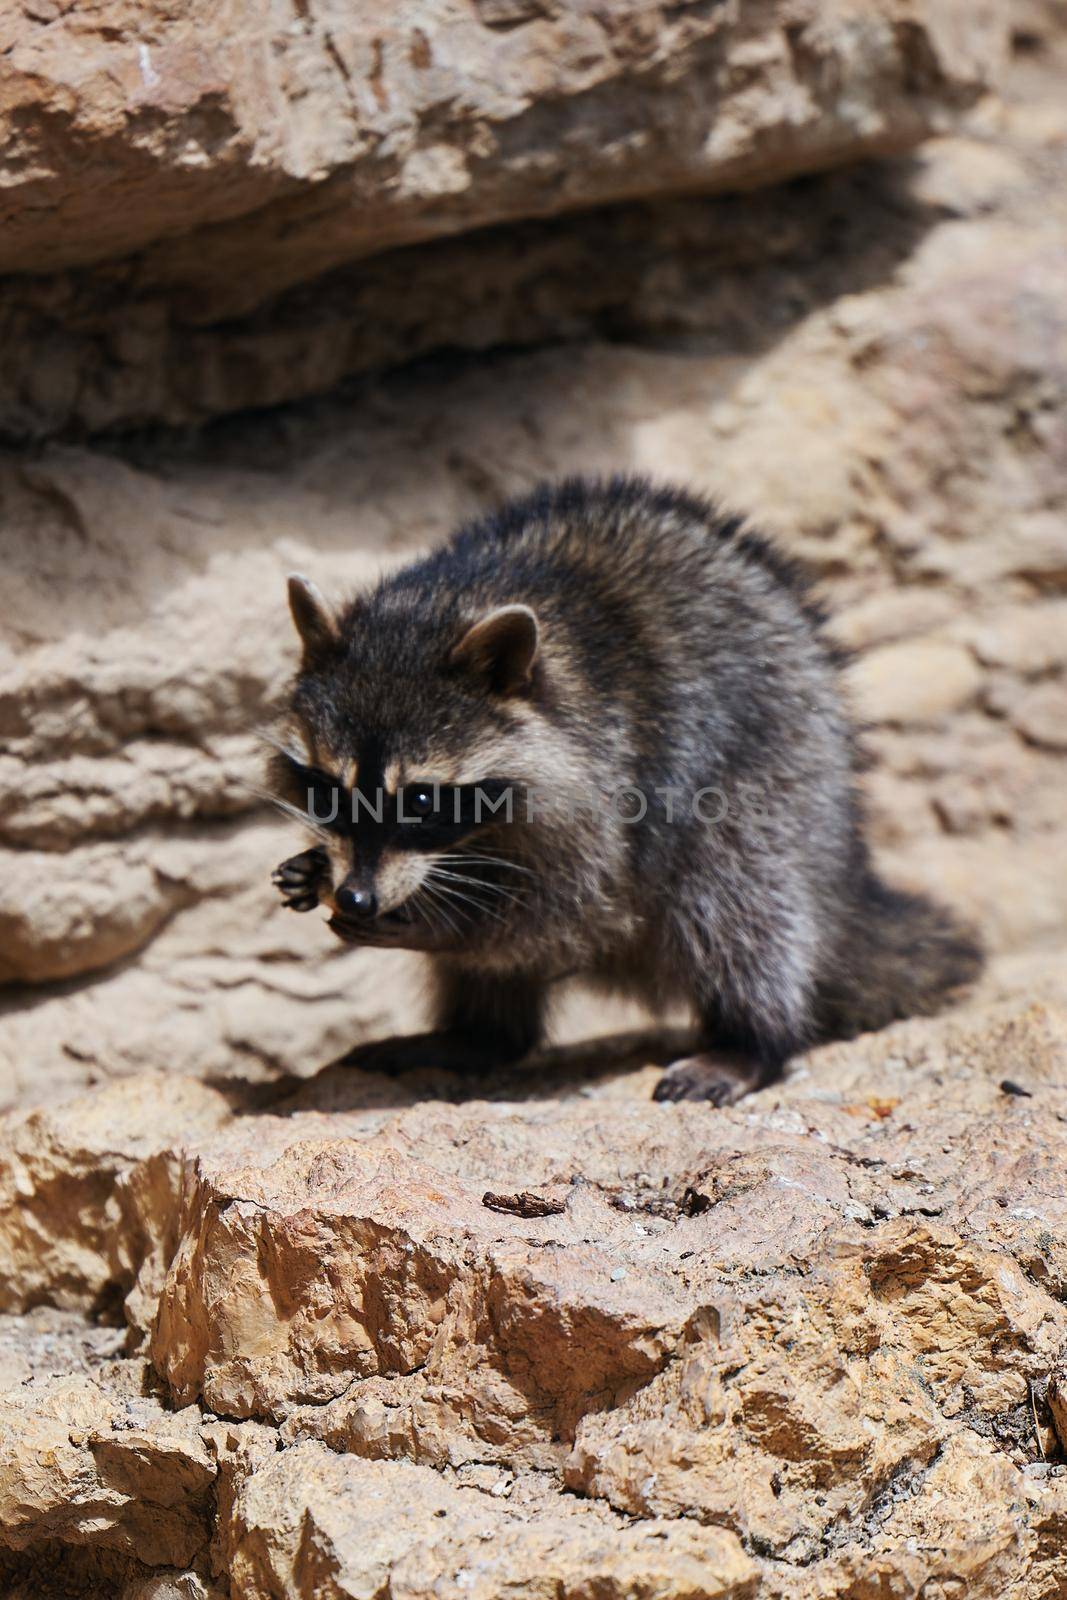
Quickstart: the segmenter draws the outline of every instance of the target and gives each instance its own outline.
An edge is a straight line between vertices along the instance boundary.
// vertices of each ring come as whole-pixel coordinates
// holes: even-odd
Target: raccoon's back
[[[606,479],[578,477],[543,483],[489,514],[464,524],[440,552],[456,581],[475,580],[495,571],[504,576],[541,572],[578,578],[599,570],[648,592],[669,593],[674,583],[701,579],[718,557],[764,572],[771,585],[786,591],[810,608],[813,621],[818,613],[801,569],[768,541],[750,529],[747,520],[692,492],[654,483],[640,476],[618,475]]]
[[[662,687],[670,680],[689,701],[703,686],[707,699],[747,698],[769,711],[776,695],[784,715],[802,719],[806,705],[829,711],[836,700],[837,654],[822,632],[825,619],[802,569],[742,519],[693,494],[630,476],[605,480],[576,478],[542,486],[461,529],[437,557],[442,585],[496,604],[520,599],[531,605],[566,644],[597,690],[605,694],[649,691],[648,715],[664,714]]]

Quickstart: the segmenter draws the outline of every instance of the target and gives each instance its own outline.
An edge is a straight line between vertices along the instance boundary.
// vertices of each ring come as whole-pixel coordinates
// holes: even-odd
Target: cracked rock
[[[652,1520],[630,1525],[589,1503],[576,1502],[549,1490],[512,1493],[506,1506],[491,1495],[406,1462],[366,1462],[336,1455],[313,1443],[291,1449],[249,1480],[236,1495],[228,1532],[228,1560],[236,1591],[249,1600],[299,1596],[327,1588],[356,1600],[373,1600],[385,1589],[396,1600],[493,1600],[505,1591],[519,1600],[583,1600],[594,1595],[609,1600],[748,1600],[757,1593],[757,1571],[733,1535],[724,1529]]]

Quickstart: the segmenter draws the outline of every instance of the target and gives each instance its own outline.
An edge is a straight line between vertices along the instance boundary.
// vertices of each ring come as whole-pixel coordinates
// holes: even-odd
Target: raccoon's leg
[[[749,921],[747,927],[704,926],[684,942],[687,955],[709,951],[709,959],[694,979],[691,993],[706,1048],[667,1067],[654,1092],[655,1100],[706,1100],[717,1106],[729,1105],[778,1078],[787,1060],[810,1042],[814,943],[811,919],[804,915],[802,899],[789,906],[768,896],[767,906],[775,915]],[[714,960],[711,950],[729,951],[729,959]],[[750,894],[749,909],[761,902]]]
[[[435,963],[435,1019],[439,1030],[462,1043],[474,1058],[493,1063],[516,1061],[529,1053],[543,1038],[546,988],[542,981],[523,974],[479,973],[444,962]]]
[[[387,1074],[423,1070],[482,1072],[520,1060],[539,1042],[543,1031],[544,985],[525,977],[481,974],[462,970],[443,962],[434,962],[435,1030],[357,1046],[337,1063]]]
[[[318,847],[313,847],[282,862],[272,873],[271,881],[279,891],[286,906],[298,912],[306,912],[315,908],[319,902],[319,889],[322,884],[329,881],[329,863],[326,851]]]
[[[702,1100],[721,1107],[735,1103],[746,1095],[776,1080],[793,1049],[769,1049],[755,1036],[746,1037],[743,1032],[724,1032],[706,1021],[703,1029],[709,1040],[709,1048],[693,1056],[680,1059],[667,1067],[655,1088],[653,1098],[658,1101]]]

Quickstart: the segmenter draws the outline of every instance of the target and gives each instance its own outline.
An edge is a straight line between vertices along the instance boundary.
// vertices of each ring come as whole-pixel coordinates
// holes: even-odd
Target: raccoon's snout
[[[373,890],[343,885],[335,891],[334,897],[338,912],[344,917],[348,917],[366,922],[378,914],[378,900]]]

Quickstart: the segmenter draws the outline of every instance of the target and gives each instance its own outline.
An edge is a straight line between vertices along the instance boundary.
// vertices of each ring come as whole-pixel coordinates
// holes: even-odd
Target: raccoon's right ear
[[[510,604],[491,611],[470,627],[451,653],[450,664],[478,672],[496,692],[506,695],[521,694],[530,687],[539,646],[539,630],[536,616],[529,607],[521,604]]]
[[[291,574],[288,579],[288,596],[292,618],[303,645],[303,664],[305,668],[315,666],[336,646],[339,636],[336,619],[317,586],[302,574]]]

